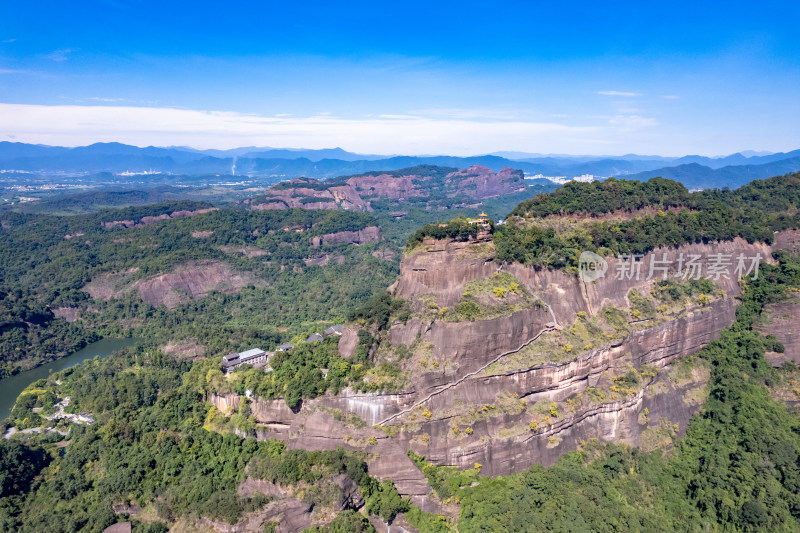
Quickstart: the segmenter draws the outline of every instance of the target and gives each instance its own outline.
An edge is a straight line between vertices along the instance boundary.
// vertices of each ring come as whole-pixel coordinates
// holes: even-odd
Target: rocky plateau
[[[686,431],[689,419],[702,406],[709,372],[701,366],[684,367],[684,357],[696,353],[733,322],[740,288],[737,275],[716,276],[713,294],[703,301],[681,301],[639,318],[635,311],[639,295],[651,300],[652,289],[660,278],[680,279],[677,269],[681,255],[702,255],[707,270],[715,255],[771,258],[772,248],[796,246],[797,235],[777,235],[775,246],[741,240],[692,244],[653,250],[639,260],[640,275],[628,274],[620,259],[608,258],[607,275],[591,283],[563,271],[495,262],[492,238],[486,234],[465,242],[427,240],[401,263],[401,274],[389,291],[408,302],[412,313],[406,322],[395,321],[384,335],[377,357],[399,363],[407,379],[401,390],[391,393],[359,393],[349,390],[304,402],[300,409],[290,410],[282,400],[253,399],[250,407],[259,426],[258,438],[282,438],[292,447],[307,449],[349,448],[370,452],[369,470],[376,477],[392,479],[400,491],[426,510],[452,513],[432,493],[426,478],[405,453],[411,449],[435,464],[471,468],[478,462],[486,475],[507,475],[539,463],[548,465],[591,439],[629,443],[649,449],[668,447]],[[512,275],[532,305],[510,306],[503,316],[472,320],[447,320],[445,310],[458,304],[476,283],[490,283],[499,274]],[[787,345],[787,352],[796,354],[795,324],[777,322],[768,329]],[[340,351],[347,358],[355,351],[357,326],[349,325],[340,339]],[[215,395],[210,399],[218,409],[230,413],[237,409],[241,398],[235,395]],[[650,276],[649,266],[654,258],[671,266]],[[797,316],[797,307],[774,310],[780,316]],[[589,340],[582,345],[566,344],[580,338]],[[412,355],[398,359],[397,353],[404,351]]]

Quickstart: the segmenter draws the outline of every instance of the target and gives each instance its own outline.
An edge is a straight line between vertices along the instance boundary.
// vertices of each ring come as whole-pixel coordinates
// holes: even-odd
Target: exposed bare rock
[[[445,179],[457,185],[459,191],[473,198],[484,199],[525,190],[524,175],[522,171],[506,167],[502,169],[496,174],[488,168],[478,165],[473,166],[451,173]]]
[[[61,307],[53,308],[52,311],[55,316],[59,318],[64,318],[68,322],[73,322],[81,318],[81,312],[80,308],[65,306]]]
[[[240,402],[240,397],[235,394],[212,394],[209,399],[209,402],[217,408],[221,412],[230,414],[238,409]]]
[[[373,257],[389,261],[392,261],[396,256],[395,252],[387,250],[377,250],[372,253]]]
[[[310,450],[331,450],[339,448],[366,451],[371,454],[368,464],[370,474],[381,480],[391,479],[403,497],[411,497],[413,501],[427,511],[438,512],[438,504],[430,498],[431,489],[424,475],[407,456],[405,444],[391,439],[384,433],[369,426],[360,428],[348,427],[335,419],[326,411],[317,409],[334,407],[347,410],[348,399],[344,397],[325,397],[305,402],[301,412],[296,413],[287,407],[283,400],[268,401],[256,397],[250,404],[255,421],[268,429],[257,431],[258,439],[278,438],[287,442],[289,447]],[[239,396],[232,395],[212,395],[208,400],[222,412],[232,413],[238,406]]]
[[[421,533],[417,529],[412,526],[406,521],[402,515],[399,515],[390,525],[377,516],[370,516],[369,520],[378,533]]]
[[[578,277],[559,270],[533,268],[516,263],[502,266],[494,261],[494,249],[490,237],[462,242],[425,239],[422,250],[401,261],[401,273],[396,286],[396,295],[412,301],[422,295],[433,294],[440,306],[452,306],[459,300],[466,284],[471,281],[489,277],[499,269],[512,274],[533,293],[552,306],[557,316],[572,319],[580,310],[594,314],[606,305],[627,306],[626,296],[632,288],[646,292],[653,283],[648,268],[653,259],[670,261],[669,276],[676,275],[679,255],[699,254],[704,258],[701,262],[706,269],[710,255],[722,253],[734,257],[741,253],[748,257],[755,257],[758,253],[765,260],[771,261],[771,247],[761,243],[751,244],[739,237],[732,241],[685,245],[675,248],[658,248],[641,259],[640,275],[630,277],[618,276],[620,259],[609,258],[606,276],[592,283],[582,283]],[[724,290],[733,295],[739,294],[740,289],[733,273],[734,263],[729,277],[718,280]],[[653,279],[659,278],[663,273],[655,269]]]
[[[195,360],[202,358],[207,348],[193,339],[185,339],[180,341],[170,341],[165,345],[161,349],[163,353],[172,355],[180,359]]]
[[[779,248],[793,250],[800,250],[800,230],[786,230],[784,231],[776,232],[775,237],[774,248]]]
[[[198,524],[211,527],[220,532],[229,533],[262,532],[265,523],[277,522],[276,533],[299,533],[312,526],[312,506],[297,499],[289,498],[270,503],[261,510],[251,513],[234,525],[203,518],[197,520]]]
[[[378,174],[354,175],[345,181],[326,186],[325,182],[309,179],[298,179],[289,181],[293,186],[282,184],[267,189],[263,198],[256,203],[250,202],[250,209],[283,209],[292,208],[315,209],[343,209],[363,211],[372,211],[369,199],[385,198],[403,201],[411,197],[428,197],[432,187],[441,187],[441,179],[424,173],[401,175],[394,173]],[[522,171],[505,168],[496,173],[485,167],[476,165],[465,169],[453,172],[444,177],[444,190],[451,196],[462,194],[478,200],[526,190]]]
[[[358,193],[356,189],[352,184],[348,183],[347,185],[331,187],[329,191],[336,201],[343,209],[365,211],[372,211],[372,209],[367,202],[364,201]]]
[[[338,503],[339,510],[348,510],[346,509],[357,510],[364,506],[365,501],[357,484],[346,474],[340,474],[333,479],[332,483],[340,489],[341,493],[341,497]]]
[[[774,353],[767,353],[768,358],[773,365],[779,366],[784,362],[790,360],[800,364],[800,300],[780,303],[767,304],[764,309],[764,324],[755,328],[765,334],[772,334],[784,345],[784,354]]]
[[[289,205],[284,201],[280,200],[271,200],[273,201],[258,203],[260,204],[253,204],[251,207],[252,210],[285,210],[289,208]]]
[[[112,509],[115,514],[124,514],[128,515],[133,516],[137,515],[143,511],[143,508],[137,505],[128,503],[120,503],[112,505]]]
[[[412,197],[428,196],[428,191],[416,185],[416,182],[424,178],[417,175],[409,175],[396,177],[388,174],[382,174],[380,175],[372,175],[356,176],[349,179],[348,182],[360,194],[366,197],[376,197],[403,200]]]
[[[335,244],[362,244],[370,242],[379,242],[382,230],[377,226],[369,226],[357,231],[345,231],[328,234],[312,238],[312,247],[319,247],[320,245]]]
[[[131,533],[132,529],[132,525],[131,522],[121,522],[112,525],[104,529],[103,533]]]
[[[341,356],[349,359],[354,355],[358,344],[358,336],[357,329],[353,328],[345,328],[338,342],[338,350]]]
[[[390,345],[413,347],[438,365],[410,373],[408,389],[396,394],[357,394],[350,390],[304,402],[301,409],[292,412],[282,400],[266,401],[256,398],[251,405],[254,416],[261,425],[258,438],[280,438],[293,447],[312,450],[342,447],[370,452],[369,472],[379,478],[393,479],[400,492],[427,510],[441,510],[424,476],[404,453],[410,448],[436,464],[468,468],[479,462],[487,475],[507,475],[537,463],[552,464],[561,456],[590,438],[635,444],[652,450],[683,434],[690,418],[701,407],[708,375],[700,373],[680,382],[669,377],[674,360],[702,349],[734,321],[739,287],[735,275],[719,277],[712,301],[663,313],[654,323],[629,322],[621,337],[598,334],[589,345],[570,357],[533,359],[518,366],[489,365],[504,353],[513,352],[541,334],[575,322],[580,311],[591,320],[607,305],[626,309],[631,288],[648,295],[654,283],[647,271],[629,278],[616,275],[618,260],[610,259],[607,276],[590,284],[562,271],[498,264],[494,259],[494,245],[489,235],[466,242],[425,241],[418,252],[402,260],[400,278],[392,290],[411,303],[416,316],[405,323],[394,323],[387,334]],[[547,305],[518,309],[508,316],[486,320],[448,322],[426,309],[432,300],[441,307],[457,304],[468,281],[490,278],[498,270],[512,274],[526,290]],[[719,254],[770,257],[771,247],[738,239],[728,242],[687,245],[656,250],[642,260],[676,260],[680,254]],[[648,374],[637,391],[597,397],[596,390],[611,390],[612,378],[635,368]],[[540,426],[531,422],[534,413],[524,406],[557,404],[562,411]],[[368,427],[347,426],[327,412],[334,408],[350,412],[365,421]],[[339,345],[341,354],[351,356],[357,342],[356,330],[345,330]],[[233,398],[219,397],[213,400],[219,408],[229,409],[238,401]],[[797,317],[800,310],[774,308],[775,316]],[[790,325],[771,322],[777,336],[793,331]],[[375,424],[394,427],[385,434],[370,427]],[[469,431],[452,429],[456,423],[469,423]]]
[[[308,528],[312,525],[311,513],[312,509],[311,505],[295,499],[287,499],[270,505],[266,514],[264,522],[278,522],[276,533],[298,533]]]
[[[132,220],[115,220],[117,221],[101,222],[102,226],[108,229],[108,228],[119,227],[123,227],[127,228],[132,227],[137,223]]]
[[[260,257],[264,256],[269,255],[269,252],[255,246],[238,246],[224,245],[219,247],[220,250],[228,254],[242,254],[249,258]]]
[[[139,271],[137,267],[132,268],[124,271],[104,273],[91,281],[83,287],[83,290],[88,293],[94,298],[105,300],[118,297],[127,291],[131,290],[132,286],[129,281],[129,277]]]
[[[396,295],[413,301],[415,296],[433,294],[439,306],[451,306],[457,302],[463,291],[464,285],[470,281],[487,277],[496,272],[499,265],[493,263],[494,255],[494,246],[490,235],[484,233],[477,238],[464,242],[456,241],[427,239],[423,241],[424,250],[405,258],[401,263],[401,273],[396,286]]]
[[[127,228],[147,226],[160,221],[180,218],[213,212],[218,210],[218,208],[205,208],[192,211],[186,210],[181,210],[170,213],[166,213],[155,216],[146,216],[137,221],[131,220],[121,220],[102,222],[101,224],[104,228],[108,229],[116,227],[122,227]]]
[[[287,496],[289,492],[283,489],[278,485],[265,480],[256,479],[248,477],[241,482],[237,489],[237,494],[242,497],[252,497],[257,494],[260,494],[277,498],[282,498]]]
[[[161,275],[141,282],[138,286],[138,292],[143,301],[154,306],[164,305],[169,309],[174,308],[192,298],[203,298],[208,292],[215,291],[233,293],[250,284],[253,280],[249,275],[232,271],[227,264],[216,261],[198,261],[176,267],[171,273]]]
[[[105,273],[88,283],[83,289],[94,298],[108,300],[136,290],[143,301],[154,306],[163,305],[171,309],[192,298],[202,298],[211,291],[233,293],[251,284],[258,285],[262,283],[248,274],[234,271],[226,263],[210,260],[203,260],[186,263],[173,268],[171,272],[142,280],[132,277],[139,270],[135,268],[120,272]]]
[[[214,234],[214,231],[210,230],[206,230],[204,231],[195,231],[191,233],[191,236],[195,238],[206,238]]]
[[[314,257],[304,258],[303,260],[305,264],[309,266],[314,265],[322,266],[327,265],[330,261],[334,261],[337,264],[343,264],[345,260],[345,257],[341,255],[331,254],[323,254],[323,255]]]

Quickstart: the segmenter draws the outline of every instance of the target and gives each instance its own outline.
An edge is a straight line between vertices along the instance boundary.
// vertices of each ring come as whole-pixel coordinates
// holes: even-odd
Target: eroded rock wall
[[[391,326],[387,340],[393,345],[429,345],[432,356],[443,361],[442,368],[412,377],[410,386],[400,394],[356,394],[349,392],[308,401],[295,413],[281,400],[266,402],[258,399],[251,404],[256,419],[264,425],[260,437],[280,437],[295,447],[314,449],[342,447],[371,451],[370,470],[377,475],[395,480],[401,493],[435,509],[427,483],[403,452],[411,448],[435,464],[468,467],[481,462],[484,474],[503,475],[519,471],[537,463],[552,464],[564,453],[593,438],[653,448],[668,445],[684,433],[690,417],[701,408],[707,377],[699,374],[682,383],[671,380],[671,366],[678,358],[697,352],[734,321],[739,287],[734,275],[717,279],[719,292],[709,304],[676,311],[648,327],[639,326],[624,338],[601,345],[564,363],[541,363],[525,368],[494,372],[484,366],[503,352],[517,348],[538,333],[554,316],[561,325],[569,326],[581,311],[594,316],[605,306],[627,307],[631,288],[647,295],[653,283],[646,271],[638,279],[612,276],[587,284],[564,272],[529,268],[521,265],[498,265],[493,259],[492,242],[486,239],[464,243],[428,242],[426,250],[404,259],[395,293],[418,304],[421,296],[432,295],[440,306],[457,302],[469,281],[490,276],[501,269],[512,274],[533,294],[541,298],[549,307],[524,309],[498,319],[458,323],[419,317]],[[574,409],[541,426],[530,426],[531,414],[527,408],[495,411],[470,420],[469,431],[454,431],[453,425],[466,414],[501,398],[515,398],[529,406],[543,402],[564,402],[569,398],[582,398]],[[738,239],[730,242],[686,245],[675,249],[657,250],[643,258],[643,268],[652,257],[676,261],[682,254],[720,254],[770,257],[771,248]],[[638,391],[594,400],[588,390],[607,385],[620,370],[645,368],[653,368]],[[331,416],[331,408],[356,414],[367,426],[352,427]],[[389,432],[377,431],[371,426],[380,422],[393,427]],[[617,270],[616,260],[610,260],[609,273]],[[375,444],[364,444],[373,436]]]

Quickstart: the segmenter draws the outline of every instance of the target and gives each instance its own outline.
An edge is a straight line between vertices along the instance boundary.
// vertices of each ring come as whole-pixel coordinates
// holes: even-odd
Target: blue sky
[[[76,146],[102,140],[142,145],[189,145],[201,148],[225,148],[248,145],[317,148],[339,146],[349,150],[374,153],[447,153],[461,155],[513,150],[541,153],[715,155],[747,150],[786,151],[800,147],[800,40],[795,36],[800,19],[800,2],[565,2],[560,5],[550,2],[232,2],[231,8],[217,2],[45,2],[2,0],[0,7],[0,139]]]

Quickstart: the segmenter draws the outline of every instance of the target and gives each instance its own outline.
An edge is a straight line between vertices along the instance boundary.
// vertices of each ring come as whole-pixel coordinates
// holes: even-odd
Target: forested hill
[[[370,211],[383,208],[388,201],[401,209],[411,206],[420,206],[427,209],[450,209],[472,204],[493,197],[525,192],[527,188],[522,171],[507,166],[495,173],[485,166],[475,165],[461,169],[428,165],[421,165],[390,172],[370,172],[322,181],[310,179],[297,179],[277,184],[269,188],[264,195],[255,198],[249,203],[259,209],[284,209],[288,207],[325,208],[341,207],[352,210]]]
[[[553,193],[540,195],[517,206],[504,224],[496,228],[495,236],[498,258],[541,266],[576,268],[579,254],[585,250],[596,251],[602,255],[641,254],[660,246],[674,246],[685,243],[717,241],[741,237],[749,241],[772,243],[774,231],[800,227],[800,174],[796,173],[753,182],[736,190],[708,190],[690,193],[679,183],[659,178],[643,182],[610,179],[602,182],[568,184]]]
[[[552,193],[539,195],[521,203],[510,213],[515,216],[528,217],[543,217],[551,215],[578,215],[597,216],[617,211],[630,212],[647,207],[666,209],[671,207],[704,208],[716,200],[730,206],[743,207],[748,205],[758,209],[766,208],[770,212],[781,212],[799,204],[800,192],[800,172],[754,181],[735,190],[723,189],[712,189],[690,193],[684,185],[676,181],[657,177],[642,181],[611,178],[607,180],[588,183],[570,182]]]
[[[208,203],[183,201],[104,211],[87,215],[51,216],[7,212],[0,214],[0,306],[7,311],[0,329],[0,376],[65,355],[95,335],[146,337],[163,345],[170,343],[178,353],[213,354],[260,345],[267,349],[315,328],[315,321],[339,321],[349,308],[389,285],[397,274],[398,249],[382,241],[376,219],[371,214],[342,211],[252,211],[211,207]]]

